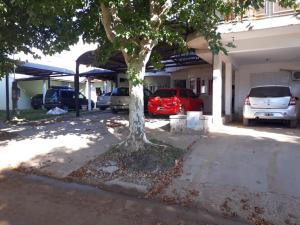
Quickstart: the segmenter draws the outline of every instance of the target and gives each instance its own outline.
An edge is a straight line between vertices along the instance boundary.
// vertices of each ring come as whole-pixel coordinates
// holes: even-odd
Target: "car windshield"
[[[59,100],[58,99],[58,91],[53,89],[52,90],[50,89],[48,90],[47,90],[45,98],[54,100],[55,101]]]
[[[268,97],[282,97],[291,96],[290,90],[288,87],[280,86],[268,86],[266,87],[260,87],[252,88],[250,92],[249,97],[255,97],[259,98]]]
[[[65,99],[70,99],[74,98],[74,92],[72,91],[61,91],[61,97]]]
[[[112,94],[112,96],[129,96],[129,89],[127,88],[114,88]]]
[[[176,90],[172,90],[162,89],[161,90],[157,90],[153,95],[155,97],[163,97],[161,98],[166,97],[172,97],[176,96]]]

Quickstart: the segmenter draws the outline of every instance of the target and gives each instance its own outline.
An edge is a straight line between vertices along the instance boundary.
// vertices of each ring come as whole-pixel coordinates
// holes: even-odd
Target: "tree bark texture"
[[[143,84],[147,62],[148,62],[151,52],[151,51],[145,53],[147,54],[141,54],[136,58],[132,58],[127,62],[128,69],[127,71],[129,79],[129,92],[130,96],[129,113],[129,128],[130,132],[129,135],[123,143],[120,144],[125,145],[128,152],[132,152],[140,150],[144,150],[146,144],[152,144],[148,140],[146,136],[145,127],[144,102],[144,91]]]

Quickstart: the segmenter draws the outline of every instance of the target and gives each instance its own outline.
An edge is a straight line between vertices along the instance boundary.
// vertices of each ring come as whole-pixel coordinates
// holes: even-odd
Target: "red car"
[[[153,95],[149,97],[148,110],[149,114],[156,115],[166,115],[183,114],[187,111],[201,111],[203,108],[203,101],[190,89],[170,88],[165,89],[160,89],[156,91]]]

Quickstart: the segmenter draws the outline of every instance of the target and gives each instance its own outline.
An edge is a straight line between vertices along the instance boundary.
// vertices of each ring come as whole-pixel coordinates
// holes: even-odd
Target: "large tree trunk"
[[[128,62],[128,71],[127,71],[129,78],[129,91],[130,95],[129,114],[129,127],[130,133],[126,140],[121,144],[126,146],[126,150],[129,152],[132,152],[145,149],[145,145],[150,143],[146,137],[145,128],[144,102],[143,80],[144,80],[146,64],[148,60],[148,57],[140,57],[139,59],[133,60]]]

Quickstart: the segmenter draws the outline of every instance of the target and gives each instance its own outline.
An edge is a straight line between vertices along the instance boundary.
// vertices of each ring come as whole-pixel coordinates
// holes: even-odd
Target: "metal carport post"
[[[9,104],[9,73],[7,73],[6,76],[5,80],[6,78],[6,120],[9,121],[10,119]]]
[[[76,61],[76,72],[74,76],[74,80],[75,96],[75,105],[76,113],[76,117],[79,117],[80,116],[79,105],[79,67],[80,65],[78,61]]]

